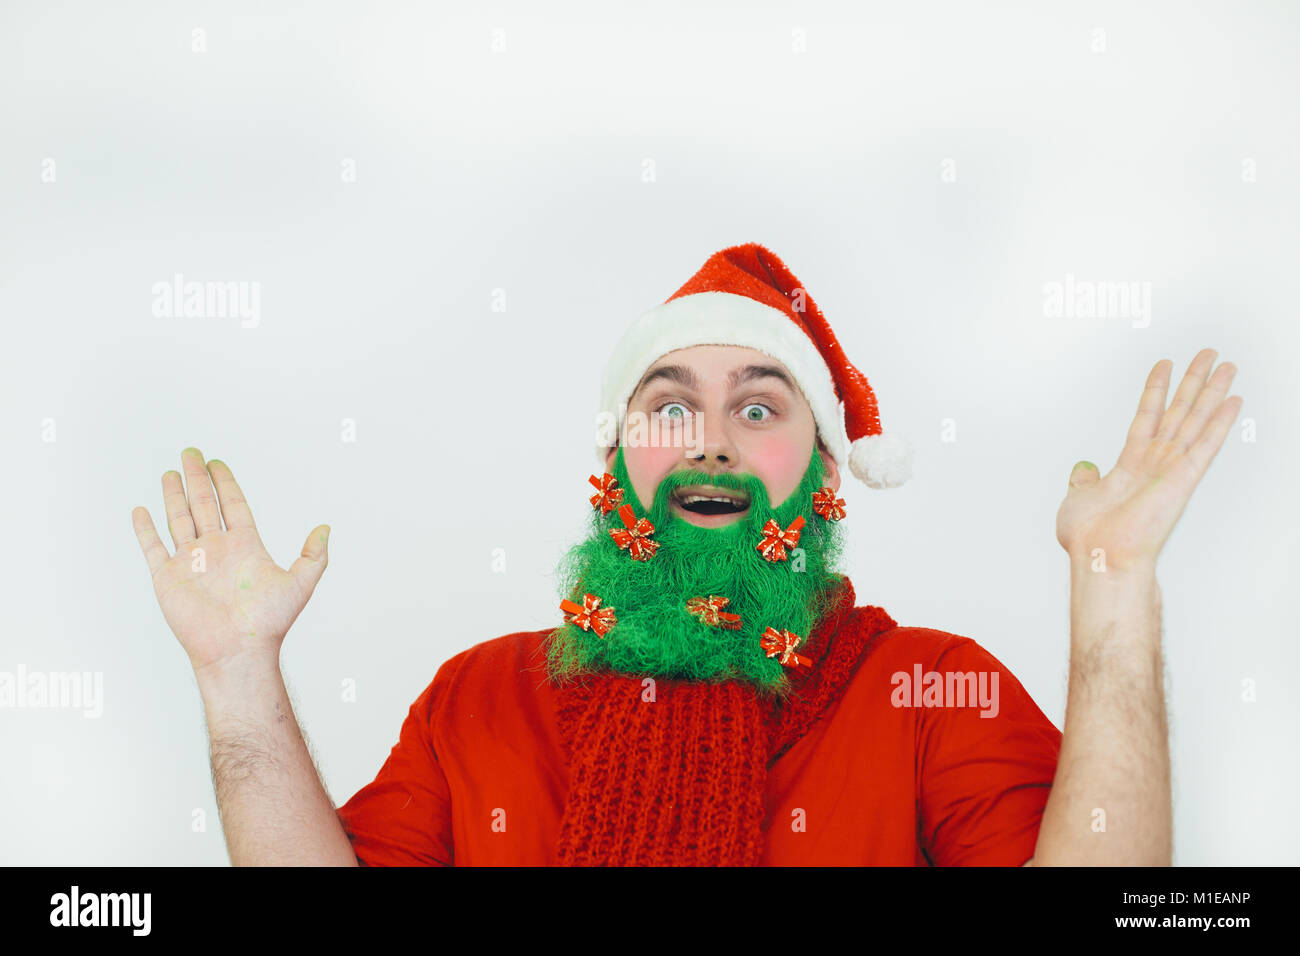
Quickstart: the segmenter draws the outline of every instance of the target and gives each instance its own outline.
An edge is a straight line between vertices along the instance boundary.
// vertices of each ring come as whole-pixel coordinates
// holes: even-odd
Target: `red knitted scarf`
[[[570,785],[557,846],[558,865],[757,865],[764,845],[764,793],[768,769],[837,701],[875,636],[897,625],[881,607],[854,608],[854,587],[846,577],[831,610],[820,620],[800,652],[814,663],[788,673],[793,693],[784,700],[763,697],[748,683],[656,679],[653,704],[643,700],[642,678],[621,674],[595,674],[556,688],[556,716],[569,761]]]

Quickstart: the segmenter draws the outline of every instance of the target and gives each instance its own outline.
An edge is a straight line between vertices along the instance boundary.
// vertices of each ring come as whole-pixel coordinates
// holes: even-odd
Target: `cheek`
[[[763,482],[768,491],[773,507],[780,506],[798,486],[807,468],[811,451],[807,448],[808,442],[804,437],[771,435],[757,447],[751,449],[746,457],[750,470]]]
[[[653,446],[640,445],[632,447],[624,446],[624,460],[633,489],[644,508],[649,509],[653,505],[654,495],[662,478],[682,466],[685,460],[682,449],[669,446]]]

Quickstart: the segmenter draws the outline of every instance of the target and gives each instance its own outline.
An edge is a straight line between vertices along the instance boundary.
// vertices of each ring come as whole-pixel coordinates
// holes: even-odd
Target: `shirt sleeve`
[[[448,784],[433,744],[433,725],[459,658],[454,658],[441,667],[432,682],[412,704],[399,732],[399,739],[375,778],[336,811],[361,866],[454,866],[451,799]]]
[[[1021,866],[1034,855],[1039,826],[1055,774],[1062,736],[1006,667],[972,639],[964,638],[944,648],[932,670],[943,677],[945,706],[919,707],[917,787],[920,823],[918,837],[925,856],[935,866]],[[955,694],[948,693],[950,675],[964,674],[967,688],[973,671],[977,688],[983,682],[984,696],[963,706],[953,706]]]

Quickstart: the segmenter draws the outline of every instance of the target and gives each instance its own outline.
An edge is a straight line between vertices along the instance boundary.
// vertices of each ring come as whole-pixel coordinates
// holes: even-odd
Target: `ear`
[[[819,440],[818,448],[825,472],[825,484],[834,491],[838,491],[841,481],[839,466]]]
[[[609,449],[606,457],[605,470],[608,473],[612,473],[612,464],[618,449],[617,445]]]

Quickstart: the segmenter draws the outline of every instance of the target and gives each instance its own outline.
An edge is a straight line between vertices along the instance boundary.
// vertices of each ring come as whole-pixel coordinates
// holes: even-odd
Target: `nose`
[[[739,456],[732,434],[726,422],[718,421],[706,422],[706,416],[698,413],[693,420],[695,434],[693,442],[688,442],[685,451],[686,459],[699,464],[715,464],[733,468],[738,464]]]

